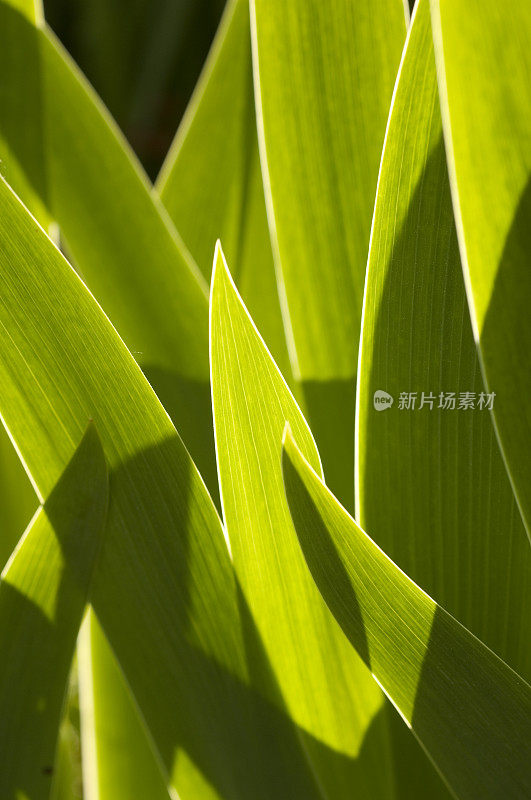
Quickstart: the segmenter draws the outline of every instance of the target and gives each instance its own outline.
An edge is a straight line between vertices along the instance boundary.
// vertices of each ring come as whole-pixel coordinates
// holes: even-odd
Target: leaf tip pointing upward
[[[211,306],[213,295],[220,289],[216,287],[225,287],[228,285],[232,285],[236,289],[233,282],[222,247],[220,239],[217,239],[214,250],[213,265],[211,281]]]
[[[292,443],[293,439],[291,428],[289,421],[286,421],[285,424],[282,439],[282,447],[285,448],[288,441]]]
[[[306,465],[311,468],[298,446],[294,438],[290,424],[286,420],[282,440],[282,466],[284,477],[286,468],[289,464],[298,471],[302,465]]]

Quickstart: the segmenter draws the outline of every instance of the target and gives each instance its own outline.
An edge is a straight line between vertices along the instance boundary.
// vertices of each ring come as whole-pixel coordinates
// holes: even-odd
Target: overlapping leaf
[[[415,733],[456,796],[465,800],[512,798],[527,798],[531,790],[529,720],[531,716],[531,687],[519,676],[409,579],[357,525],[329,491],[304,457],[288,430],[282,457],[285,488],[293,520],[308,564],[326,602],[354,646]]]
[[[495,438],[469,318],[453,216],[440,119],[428,0],[419,0],[396,88],[380,173],[367,276],[358,389],[357,456],[357,518],[360,524],[406,573],[524,677],[531,675],[531,554]],[[395,398],[392,407],[379,406],[374,397],[382,390]],[[465,407],[467,395],[473,407]]]
[[[95,429],[91,426],[43,507],[38,512],[2,573],[0,584],[0,644],[2,655],[0,666],[0,796],[6,800],[24,797],[37,800],[49,797],[53,779],[55,749],[69,669],[94,567],[101,546],[107,503],[107,474],[104,456]]]
[[[261,154],[270,226],[283,295],[295,375],[302,380],[309,420],[322,456],[328,481],[345,503],[352,507],[353,433],[355,382],[363,286],[378,168],[391,95],[405,34],[404,9],[401,0],[381,0],[367,4],[339,0],[333,3],[304,0],[288,3],[277,0],[252,0],[251,7],[255,85]]]
[[[3,101],[0,125],[2,169],[45,228],[53,218],[60,222],[61,236],[82,274],[113,319],[173,418],[179,420],[179,427],[212,492],[217,492],[208,382],[207,333],[207,307],[205,285],[159,201],[149,195],[151,189],[136,160],[96,95],[43,22],[42,14],[32,14],[29,5],[0,3],[0,25]],[[137,755],[127,773],[139,784],[139,775],[155,770],[147,750],[142,764],[134,725],[121,732]],[[114,671],[105,679],[101,665],[95,667],[103,687],[113,681]],[[108,665],[112,655],[101,641],[97,652]],[[127,692],[115,697],[115,707],[125,712]],[[109,789],[113,798],[126,789],[122,782]],[[112,713],[110,708],[95,717],[106,718]],[[100,777],[107,767],[99,760]],[[102,695],[95,686],[96,704]]]
[[[529,324],[529,308],[531,301],[531,272],[529,268],[531,245],[531,98],[529,90],[531,63],[531,6],[524,0],[511,3],[510,12],[494,0],[462,4],[453,0],[432,0],[432,12],[445,138],[459,241],[474,331],[489,391],[497,394],[493,414],[507,468],[529,535],[531,530],[531,463],[529,457],[531,418],[528,399],[531,395],[531,334]]]
[[[95,419],[109,466],[111,491],[105,541],[93,587],[92,604],[118,658],[155,743],[168,780],[185,797],[208,789],[212,798],[273,797],[279,784],[291,796],[317,796],[290,719],[256,692],[249,677],[241,619],[243,613],[218,515],[201,479],[170,420],[123,343],[76,275],[2,180],[0,184],[0,410],[43,497],[55,483],[87,418]],[[247,637],[253,629],[249,618],[245,616]]]
[[[38,27],[4,0],[0,5],[0,62],[3,101],[0,125],[0,150],[2,173],[45,227],[52,217],[60,225],[61,237],[82,276],[111,318],[178,425],[211,490],[217,490],[209,409],[206,284],[159,201],[151,195],[151,188],[138,163],[98,98],[51,32],[41,23]]]
[[[218,247],[211,293],[211,360],[214,421],[223,512],[236,572],[277,681],[269,689],[273,701],[277,692],[304,733],[305,747],[327,797],[350,797],[354,790],[360,797],[391,797],[392,776],[387,764],[385,723],[381,720],[382,696],[324,607],[303,561],[284,497],[278,450],[285,419],[289,419],[316,469],[320,470],[319,458],[310,431],[296,403],[246,311],[230,277]]]
[[[0,505],[0,570],[4,566],[37,507],[38,501],[25,472],[5,430],[0,427],[0,490],[1,494]]]
[[[143,797],[153,800],[170,800],[161,769],[151,751],[151,745],[144,727],[132,702],[131,696],[93,611],[89,610],[81,631],[78,649],[78,662],[80,689],[83,778],[83,800],[95,800]]]
[[[221,239],[237,285],[284,375],[290,377],[290,369],[279,302],[267,221],[257,141],[252,72],[248,0],[229,0],[210,54],[187,111],[156,183],[156,190],[205,277],[210,280],[213,248],[217,238]]]

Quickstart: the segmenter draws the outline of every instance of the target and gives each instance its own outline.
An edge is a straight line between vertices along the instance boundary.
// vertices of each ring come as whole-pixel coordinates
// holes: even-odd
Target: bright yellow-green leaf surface
[[[310,431],[290,391],[247,312],[226,267],[219,245],[216,252],[211,294],[211,375],[216,446],[224,517],[236,573],[273,670],[274,684],[268,688],[272,701],[280,694],[301,730],[304,744],[326,797],[391,797],[392,776],[387,761],[387,732],[381,717],[383,698],[359,658],[355,654],[323,604],[302,557],[283,492],[279,450],[284,423],[288,418],[314,467],[320,471],[318,454]]]
[[[5,4],[0,4],[0,62],[2,70],[2,116],[0,122],[1,169],[45,228],[53,215],[60,224],[61,234],[81,273],[113,320],[169,412],[176,422],[213,493],[217,490],[208,383],[207,300],[204,282],[185,250],[160,202],[150,196],[150,187],[137,162],[103,106],[52,34],[43,25],[42,15],[37,19],[39,30]],[[148,751],[141,760],[134,725],[123,731],[136,758],[127,773],[130,781],[143,785],[139,777],[156,770]],[[96,719],[115,717],[126,713],[127,693],[116,691],[112,696],[114,711],[108,706]],[[102,642],[97,652],[108,665],[113,659]],[[106,679],[96,664],[97,677],[104,687],[113,681],[114,671]],[[127,788],[122,781],[109,791],[114,800]],[[95,686],[95,703],[104,696]],[[107,767],[100,760],[99,777]]]
[[[221,240],[238,287],[283,374],[289,378],[290,368],[279,302],[268,228],[257,141],[252,72],[248,0],[229,0],[201,77],[155,186],[165,206],[205,277],[210,280],[214,245],[217,239]]]
[[[0,151],[2,174],[45,227],[49,215],[59,222],[62,240],[84,279],[110,317],[178,426],[212,491],[216,491],[215,460],[209,419],[207,285],[181,240],[160,201],[152,196],[149,182],[105,108],[49,29],[35,26],[3,0],[0,4],[0,69],[2,76],[2,113],[0,121]]]
[[[251,0],[255,86],[261,156],[270,226],[283,297],[285,322],[290,335],[291,357],[296,378],[301,378],[309,422],[316,437],[329,483],[349,507],[353,504],[352,476],[353,464],[355,381],[364,279],[379,162],[391,96],[405,35],[403,0],[377,0],[368,4],[341,0],[325,3],[320,0]]]
[[[250,616],[237,589],[219,517],[199,475],[173,425],[131,355],[78,277],[4,182],[0,183],[0,411],[43,497],[51,490],[88,418],[95,419],[109,466],[111,493],[104,546],[94,579],[91,601],[134,694],[160,756],[167,778],[184,799],[209,791],[209,796],[232,800],[276,797],[280,785],[289,797],[318,797],[291,720],[254,690],[247,666],[247,646],[259,647]]]
[[[531,553],[496,441],[469,318],[453,215],[440,118],[428,0],[420,0],[411,28],[392,107],[379,180],[367,276],[358,387],[357,456],[357,521],[408,575],[527,680],[531,674]],[[391,406],[377,402],[383,391],[395,398]]]
[[[52,787],[55,748],[72,655],[102,537],[107,507],[107,473],[104,455],[95,428],[91,425],[43,507],[39,510],[2,573],[0,583],[0,647],[2,654],[0,665],[0,796],[6,800],[38,800],[48,798]]]
[[[324,485],[287,431],[282,458],[285,487],[291,513],[309,567],[329,607],[353,645],[412,729],[457,797],[463,800],[525,799],[531,794],[531,746],[529,732],[531,713],[531,687],[406,576],[358,526]]]
[[[162,771],[156,761],[155,755],[150,752],[151,745],[144,727],[132,703],[131,696],[95,615],[90,608],[81,630],[78,649],[79,686],[83,775],[83,800],[100,800],[104,798],[122,798],[126,800],[136,797],[148,800],[170,800]]]
[[[38,500],[21,463],[6,432],[0,425],[0,570],[5,565],[21,535],[29,523],[38,505]]]
[[[531,537],[531,462],[529,458],[529,443],[531,439],[531,410],[527,400],[531,395],[531,334],[530,319],[531,291],[531,92],[531,6],[527,0],[516,0],[507,8],[494,0],[473,0],[464,4],[453,0],[433,0],[432,18],[445,138],[459,241],[474,331],[489,391],[496,394],[493,414],[507,468],[528,532]]]

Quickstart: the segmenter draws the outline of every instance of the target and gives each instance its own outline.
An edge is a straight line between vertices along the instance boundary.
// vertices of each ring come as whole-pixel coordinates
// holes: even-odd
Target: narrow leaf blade
[[[531,467],[528,444],[531,438],[531,418],[528,404],[522,400],[531,396],[531,328],[529,324],[529,308],[531,300],[531,273],[528,266],[531,243],[531,99],[529,92],[531,23],[531,6],[524,0],[514,1],[509,14],[494,0],[463,4],[448,0],[431,4],[444,130],[459,241],[474,332],[487,385],[496,394],[493,415],[507,469],[528,533],[531,538]]]
[[[310,796],[311,779],[290,719],[255,691],[248,667],[245,636],[253,634],[252,620],[241,603],[219,517],[196,468],[170,420],[137,365],[84,285],[4,182],[0,180],[0,410],[42,496],[46,496],[56,482],[84,420],[93,417],[99,429],[110,472],[112,495],[106,526],[106,539],[90,599],[135,697],[160,756],[169,785],[179,792],[182,784],[208,785],[212,796],[241,800],[253,796],[268,800],[280,784],[293,796]]]
[[[357,453],[357,521],[401,569],[527,680],[531,674],[531,552],[499,451],[491,419],[469,317],[454,220],[442,133],[428,1],[419,0],[403,59],[392,108],[381,167],[368,266],[358,386]],[[395,399],[391,407],[377,404],[382,389]],[[461,403],[468,394],[472,406]]]
[[[177,134],[154,187],[206,279],[210,279],[213,249],[217,238],[222,241],[239,288],[283,373],[289,378],[291,372],[282,322],[266,213],[258,149],[253,88],[248,0],[231,0],[227,5],[209,56]]]
[[[0,670],[0,796],[12,800],[22,795],[36,800],[49,797],[52,783],[56,742],[70,666],[96,559],[100,548],[107,506],[107,471],[102,449],[94,427],[90,425],[82,441],[44,506],[39,510],[2,574],[0,585],[0,636],[2,655]]]
[[[309,422],[319,447],[329,483],[347,506],[352,507],[355,383],[365,269],[379,163],[389,105],[405,33],[404,9],[401,0],[381,0],[367,4],[338,0],[332,4],[312,0],[252,0],[251,5],[255,89],[261,158],[270,228],[280,285],[281,297],[294,375],[300,381]]]
[[[382,696],[357,656],[353,653],[324,606],[302,558],[283,493],[281,469],[277,454],[286,417],[290,420],[315,468],[320,471],[319,457],[307,423],[241,301],[218,246],[216,254],[211,296],[211,360],[213,404],[218,465],[225,521],[236,573],[272,668],[273,685],[265,687],[274,703],[279,694],[300,729],[305,747],[325,796],[350,797],[354,789],[361,797],[391,797],[392,774],[381,767],[388,755],[385,723],[382,718]]]
[[[358,526],[324,485],[296,445],[291,433],[287,430],[282,455],[284,482],[291,513],[307,563],[329,607],[353,645],[362,656],[377,680],[411,727],[456,796],[465,800],[475,800],[478,796],[495,800],[501,797],[526,798],[531,790],[529,724],[531,716],[531,687],[408,578]]]

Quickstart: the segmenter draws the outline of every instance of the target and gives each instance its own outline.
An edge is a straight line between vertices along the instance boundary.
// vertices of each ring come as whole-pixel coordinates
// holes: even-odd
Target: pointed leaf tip
[[[286,441],[289,440],[287,439],[292,440],[292,434],[291,427],[289,421],[286,421],[283,433],[282,442],[283,449],[286,445]]]

